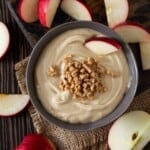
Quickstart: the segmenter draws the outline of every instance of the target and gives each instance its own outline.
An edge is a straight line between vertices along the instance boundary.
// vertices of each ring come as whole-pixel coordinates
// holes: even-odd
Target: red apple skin
[[[18,6],[18,13],[20,17],[23,21],[27,23],[31,23],[37,21],[38,20],[37,13],[37,4],[34,8],[35,10],[34,11],[34,15],[32,19],[30,20],[27,19],[27,21],[22,14],[22,11],[21,10],[23,6],[23,4],[25,0],[20,0]],[[33,8],[28,8],[31,9]],[[32,11],[32,13],[33,13],[33,12]]]
[[[120,27],[125,25],[129,25],[130,27],[130,25],[142,28],[144,30],[149,34],[150,32],[149,32],[144,28],[145,27],[140,24],[136,22],[128,21],[126,22],[124,22],[117,25],[112,28],[113,29],[117,29],[115,28]]]
[[[87,42],[94,41],[101,41],[109,43],[118,49],[121,49],[121,45],[115,40],[111,38],[105,37],[93,37],[85,41],[85,45]]]
[[[34,134],[29,134],[25,136],[21,144],[17,147],[16,148],[15,150],[39,150],[37,149],[42,150],[56,150],[56,148],[52,142],[47,138],[44,136],[40,134],[32,133]]]
[[[13,114],[7,115],[0,114],[0,117],[7,118],[7,117],[11,117],[15,116],[24,110],[25,110],[26,107],[29,107],[27,106],[31,104],[30,101],[30,99],[27,104],[21,109],[17,112]]]
[[[23,19],[25,18],[22,16],[21,10],[22,4],[24,0],[20,0],[18,6],[18,13],[21,19],[25,22],[27,22]]]
[[[50,27],[53,20],[53,18],[56,12],[57,8],[56,6],[59,6],[59,2],[61,2],[59,0],[55,1],[57,0],[39,0],[38,5],[38,17],[42,26],[45,27],[49,28]],[[50,12],[49,8],[52,8],[50,9],[54,8],[54,9],[50,11],[55,11],[51,13]],[[53,4],[57,4],[55,5],[53,7]],[[50,16],[50,20],[48,19]]]
[[[140,30],[143,30],[141,34],[141,39],[138,40],[133,42],[134,41],[127,41],[128,43],[132,42],[131,43],[143,42],[147,42],[150,41],[150,34],[148,30],[147,32],[147,29],[142,25],[136,22],[128,21],[117,25],[112,29],[117,32],[118,29],[121,28],[126,28],[130,27],[134,28],[134,27]],[[144,32],[144,37],[143,35]],[[137,31],[138,33],[138,30]],[[136,37],[135,38],[136,40]]]
[[[48,9],[48,5],[50,0],[39,0],[38,3],[38,15],[40,22],[42,26],[47,27],[46,17]]]

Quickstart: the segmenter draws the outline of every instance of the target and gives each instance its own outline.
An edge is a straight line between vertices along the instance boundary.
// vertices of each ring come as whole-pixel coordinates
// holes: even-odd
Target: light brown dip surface
[[[93,35],[97,35],[101,36],[101,34],[93,30],[84,28],[85,29],[80,29],[70,30],[61,34],[53,40],[49,42],[49,43],[45,48],[41,54],[35,69],[35,79],[36,89],[40,100],[43,105],[49,113],[61,120],[73,123],[83,123],[92,122],[101,118],[112,112],[121,100],[128,86],[129,82],[129,71],[127,62],[124,55],[121,50],[106,56],[102,57],[94,53],[88,49],[83,46],[85,40],[93,36]],[[110,76],[106,76],[104,79],[104,83],[108,89],[108,91],[104,93],[97,94],[93,100],[89,100],[82,102],[78,100],[73,99],[71,94],[67,91],[61,91],[58,85],[60,81],[61,76],[55,77],[50,77],[47,75],[47,71],[50,66],[54,64],[58,66],[63,70],[63,65],[62,61],[67,54],[73,54],[78,60],[86,58],[90,56],[94,58],[107,68],[109,68],[114,71],[119,72],[119,76],[114,78]]]

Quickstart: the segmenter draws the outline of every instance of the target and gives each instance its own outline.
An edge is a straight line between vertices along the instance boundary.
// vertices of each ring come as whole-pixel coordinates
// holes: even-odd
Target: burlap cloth
[[[108,146],[107,141],[108,132],[111,126],[111,124],[108,125],[91,131],[83,132],[75,132],[67,130],[65,130],[52,124],[50,124],[40,116],[37,110],[31,104],[28,108],[31,118],[32,118],[33,124],[37,133],[40,133],[47,136],[48,137],[56,144],[58,149],[63,150],[109,150]],[[146,111],[150,114],[150,88],[143,93],[135,98],[127,111],[136,110],[142,110]],[[22,61],[16,64],[15,67],[17,81],[22,93],[27,95],[27,91],[25,83],[25,74],[27,63],[29,58],[27,58]]]

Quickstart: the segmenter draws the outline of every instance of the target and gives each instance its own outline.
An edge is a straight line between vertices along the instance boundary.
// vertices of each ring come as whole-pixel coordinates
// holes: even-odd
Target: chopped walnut
[[[60,82],[60,89],[63,90],[69,90],[72,94],[74,99],[84,100],[88,99],[90,100],[95,98],[96,93],[102,93],[107,92],[108,89],[104,85],[102,82],[103,81],[103,77],[106,75],[114,76],[114,75],[113,71],[107,69],[103,66],[99,64],[98,63],[94,58],[90,57],[81,61],[73,59],[73,55],[69,55],[64,58],[65,68],[63,73],[64,75],[65,81],[65,83],[63,78]]]
[[[74,59],[73,55],[66,55],[63,61],[64,63],[64,68],[62,76],[63,77],[60,82],[59,84],[59,88],[63,91],[68,90],[73,96],[73,98],[80,100],[91,100],[95,98],[96,93],[103,93],[108,91],[107,86],[106,88],[103,82],[103,79],[106,75],[114,77],[118,76],[119,74],[116,73],[111,70],[110,70],[103,66],[99,63],[93,58],[92,57],[88,57],[87,59],[82,60],[78,60]],[[48,75],[51,77],[55,77],[59,75],[59,71],[57,66],[55,65],[53,65],[49,67],[48,71]]]
[[[53,65],[49,67],[48,71],[48,75],[52,77],[55,77],[59,75],[58,67],[55,65]]]
[[[71,60],[73,56],[74,55],[69,54],[67,55],[66,55],[63,61],[65,63],[69,63]]]

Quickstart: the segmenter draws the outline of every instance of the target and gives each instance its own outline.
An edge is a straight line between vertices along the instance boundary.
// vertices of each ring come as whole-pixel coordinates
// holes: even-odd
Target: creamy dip
[[[129,81],[129,71],[127,62],[123,53],[121,50],[106,56],[101,57],[88,49],[84,47],[84,42],[89,38],[95,35],[104,36],[98,32],[90,29],[84,28],[76,29],[65,32],[58,36],[53,40],[48,43],[48,44],[43,50],[37,63],[35,71],[35,79],[36,89],[40,100],[43,105],[49,113],[61,120],[72,123],[83,123],[92,122],[97,120],[105,116],[114,110],[114,109],[118,104],[121,100],[123,96],[126,91]],[[107,92],[96,95],[93,100],[80,101],[73,99],[71,94],[67,91],[61,91],[59,87],[60,77],[48,77],[47,72],[48,68],[52,65],[57,65],[63,68],[62,59],[68,54],[73,54],[77,59],[81,59],[86,58],[90,56],[98,60],[107,68],[109,68],[114,71],[119,72],[120,76],[116,77],[107,76],[104,78],[104,82],[108,90]]]

